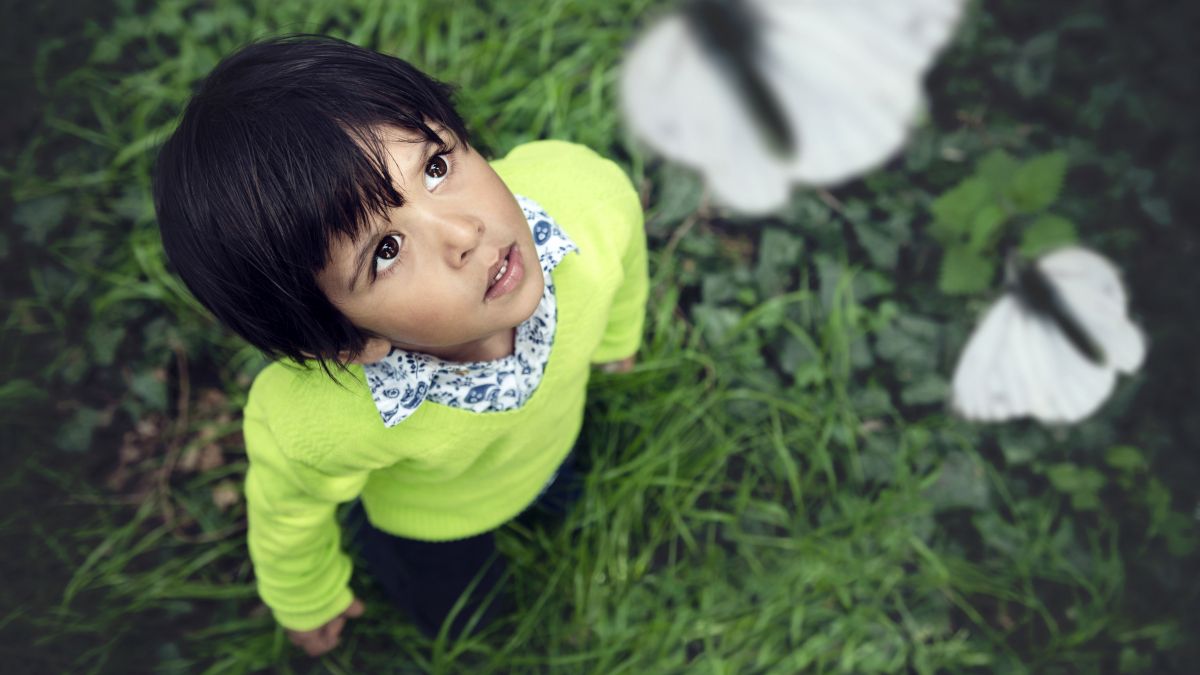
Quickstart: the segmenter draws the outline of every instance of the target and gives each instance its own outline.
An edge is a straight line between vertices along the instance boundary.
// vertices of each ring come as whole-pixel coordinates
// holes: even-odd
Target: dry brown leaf
[[[219,482],[212,489],[212,500],[214,505],[219,509],[223,511],[241,501],[241,493],[237,485],[234,481],[226,479]]]
[[[196,470],[200,472],[210,471],[223,465],[224,461],[223,454],[220,446],[214,443],[210,443],[202,447],[199,454]]]

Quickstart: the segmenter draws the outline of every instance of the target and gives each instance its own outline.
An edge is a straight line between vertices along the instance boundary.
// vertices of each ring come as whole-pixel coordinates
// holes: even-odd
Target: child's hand
[[[366,605],[360,600],[355,597],[349,607],[339,615],[322,626],[306,631],[296,631],[289,629],[285,629],[290,641],[295,645],[301,648],[311,657],[317,657],[335,648],[339,642],[339,636],[347,618],[356,618],[362,616]]]
[[[632,370],[635,362],[635,357],[632,356],[622,360],[603,363],[597,366],[604,372],[609,373],[625,373]]]

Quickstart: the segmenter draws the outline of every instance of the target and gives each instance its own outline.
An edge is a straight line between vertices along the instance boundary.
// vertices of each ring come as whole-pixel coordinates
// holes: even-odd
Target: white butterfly
[[[721,203],[745,212],[761,214],[783,205],[794,182],[826,187],[851,179],[884,162],[902,146],[922,102],[921,80],[939,50],[947,42],[961,14],[962,0],[687,0],[677,13],[669,14],[650,26],[629,50],[622,68],[620,88],[624,116],[634,132],[662,156],[701,171]]]
[[[1019,271],[1010,260],[1007,293],[992,305],[970,338],[958,362],[952,385],[952,407],[965,418],[977,421],[996,421],[1031,416],[1045,423],[1075,423],[1089,416],[1105,401],[1113,389],[1118,372],[1129,374],[1139,369],[1147,349],[1143,333],[1127,318],[1126,295],[1115,266],[1101,255],[1083,248],[1069,247],[1051,252]]]

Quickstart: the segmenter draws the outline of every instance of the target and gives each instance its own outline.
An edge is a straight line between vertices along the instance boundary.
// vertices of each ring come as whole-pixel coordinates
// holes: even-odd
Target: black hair
[[[315,277],[329,262],[331,244],[340,237],[356,240],[372,218],[404,203],[389,174],[386,152],[378,132],[385,126],[416,132],[446,151],[448,146],[429,125],[438,124],[466,145],[470,141],[465,124],[453,106],[453,87],[431,78],[403,60],[322,35],[291,34],[252,43],[222,60],[201,84],[183,112],[178,127],[161,148],[154,169],[154,200],[164,248],[171,264],[195,296],[217,319],[272,358],[316,359],[328,374],[330,362],[345,367],[338,354],[359,355],[368,336],[337,311],[318,286]]]

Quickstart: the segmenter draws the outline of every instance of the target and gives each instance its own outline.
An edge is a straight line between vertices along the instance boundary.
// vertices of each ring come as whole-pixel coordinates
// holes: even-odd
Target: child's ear
[[[384,339],[376,337],[372,337],[367,339],[363,349],[355,358],[349,358],[349,353],[343,352],[340,359],[343,363],[356,364],[364,364],[377,362],[387,356],[391,350],[392,346],[390,342]]]

